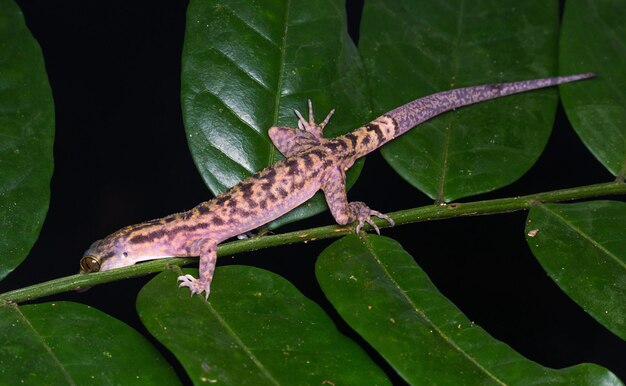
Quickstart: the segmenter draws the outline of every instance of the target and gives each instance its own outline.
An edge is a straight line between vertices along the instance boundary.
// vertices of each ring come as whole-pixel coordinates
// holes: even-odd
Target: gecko
[[[207,300],[217,260],[217,245],[229,238],[244,234],[273,220],[304,203],[320,190],[324,193],[326,202],[335,221],[341,225],[356,223],[357,234],[367,222],[378,234],[379,230],[370,216],[382,218],[391,225],[395,225],[391,218],[358,201],[348,202],[346,190],[346,171],[355,161],[422,123],[440,114],[468,105],[509,95],[594,77],[594,72],[574,75],[467,87],[440,92],[417,99],[392,110],[349,133],[333,138],[324,138],[323,131],[335,110],[331,110],[321,123],[315,123],[311,100],[308,104],[308,121],[299,111],[293,110],[298,119],[297,127],[273,126],[268,131],[271,141],[286,158],[245,179],[212,199],[201,203],[190,210],[134,225],[127,226],[92,244],[80,261],[80,273],[98,272],[128,266],[143,261],[169,257],[199,256],[199,279],[187,274],[178,277],[179,287],[188,287],[192,295],[204,293]]]

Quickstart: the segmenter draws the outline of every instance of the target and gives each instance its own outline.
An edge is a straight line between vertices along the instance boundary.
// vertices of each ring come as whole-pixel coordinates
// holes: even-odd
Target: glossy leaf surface
[[[548,274],[562,290],[597,320],[617,335],[626,340],[626,203],[615,201],[591,201],[572,204],[548,204],[535,206],[530,210],[526,227],[526,239],[532,251]]]
[[[623,0],[568,0],[565,5],[560,46],[560,62],[561,72],[593,71],[599,74],[597,78],[589,82],[561,86],[561,93],[566,113],[576,131],[585,144],[602,164],[612,173],[623,178],[626,174],[626,87],[626,47],[624,43],[626,39],[626,7]]]
[[[417,385],[426,384],[459,385],[499,384],[524,385],[536,384],[591,385],[617,385],[621,383],[612,373],[598,366],[586,364],[559,370],[545,368],[523,357],[505,344],[493,338],[484,330],[467,319],[459,309],[441,294],[408,253],[396,241],[384,237],[367,235],[362,238],[352,235],[336,241],[319,256],[315,273],[323,291],[344,320],[384,357],[408,383]]]
[[[141,335],[123,323],[95,309],[80,304],[68,302],[56,302],[21,306],[5,305],[0,307],[0,384],[77,385],[100,384],[136,385],[161,384],[173,385],[180,383],[169,365],[153,346]]]
[[[183,57],[182,90],[183,113],[189,145],[196,164],[208,187],[216,194],[232,186],[248,176],[280,160],[282,156],[269,140],[266,132],[272,125],[296,126],[295,108],[305,113],[307,99],[312,99],[318,122],[334,107],[337,111],[326,130],[327,137],[350,131],[369,119],[369,101],[362,68],[357,52],[347,34],[343,1],[338,0],[308,1],[233,1],[227,2],[191,0],[188,10]],[[326,207],[320,195],[315,200],[269,226],[273,228],[280,224],[321,212]],[[351,185],[356,175],[348,179]]]
[[[47,212],[49,201],[49,185],[53,167],[52,150],[54,131],[54,106],[40,48],[26,27],[21,11],[12,0],[0,0],[0,86],[0,280],[16,268],[25,258],[38,236]]]
[[[465,86],[530,79],[555,75],[558,26],[558,2],[541,0],[523,1],[438,1],[422,0],[413,2],[373,0],[365,3],[359,48],[370,77],[375,112],[382,113],[410,101],[436,92]],[[430,197],[439,201],[450,201],[499,188],[517,180],[532,166],[542,152],[548,139],[556,110],[557,89],[548,89],[504,98],[467,107],[448,113],[423,124],[382,148],[382,155],[403,178]]]
[[[330,319],[318,306],[304,296],[286,280],[272,273],[255,268],[240,266],[227,266],[217,268],[208,302],[201,296],[190,297],[187,288],[177,289],[176,273],[168,272],[158,275],[141,290],[137,302],[137,308],[143,322],[150,332],[178,358],[194,382],[199,383],[205,382],[232,385],[319,385],[323,384],[350,385],[386,385],[388,381],[382,372],[355,343],[339,333]],[[197,269],[184,271],[197,276]]]

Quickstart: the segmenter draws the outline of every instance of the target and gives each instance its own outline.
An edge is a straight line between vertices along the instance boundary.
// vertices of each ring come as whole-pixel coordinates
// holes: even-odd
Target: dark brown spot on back
[[[201,215],[205,215],[209,213],[210,211],[208,207],[208,206],[202,204],[198,206],[197,207],[198,213]]]
[[[298,162],[296,159],[288,159],[285,163],[285,164],[288,168],[287,174],[291,176],[297,175],[299,173]]]
[[[239,185],[239,190],[241,191],[244,198],[247,197],[251,196],[253,192],[252,191],[253,183],[249,182],[244,182]]]
[[[302,159],[304,163],[306,168],[312,168],[313,166],[313,161],[311,155],[306,153],[302,155]]]
[[[198,223],[194,225],[190,226],[185,226],[186,230],[190,231],[194,231],[198,229],[205,229],[209,227],[209,225],[210,224],[202,222],[204,223]]]
[[[357,145],[357,141],[358,139],[356,135],[352,133],[347,133],[349,134],[345,134],[344,137],[345,138],[350,141],[352,147],[356,147]]]
[[[135,244],[147,242],[151,242],[155,240],[163,237],[167,234],[164,229],[160,229],[155,231],[144,234],[139,234],[132,237],[128,240],[130,244]]]
[[[329,142],[324,145],[324,146],[330,150],[334,153],[337,151],[338,144],[334,142]]]
[[[376,135],[379,143],[384,141],[384,136],[382,131],[380,127],[377,123],[371,123],[365,126],[367,130],[371,132],[371,131],[375,132]]]
[[[394,138],[398,135],[399,129],[400,129],[397,121],[392,117],[388,115],[385,115],[385,117],[389,118],[392,122],[393,127],[394,131]]]
[[[214,200],[215,204],[220,205],[229,200],[231,197],[230,193],[226,194],[225,194],[217,196]]]
[[[243,217],[248,217],[255,213],[253,211],[239,210],[239,215]]]
[[[309,150],[309,154],[315,155],[321,159],[324,158],[325,155],[323,151],[319,149],[314,149],[310,151]]]

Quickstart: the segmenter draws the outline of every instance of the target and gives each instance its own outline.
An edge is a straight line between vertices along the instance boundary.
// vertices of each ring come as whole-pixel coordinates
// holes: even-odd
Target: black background
[[[184,134],[180,104],[180,63],[185,21],[186,2],[84,1],[36,1],[18,1],[28,26],[42,48],[55,102],[56,117],[55,162],[50,209],[40,237],[26,261],[0,285],[1,292],[76,273],[79,259],[90,243],[126,225],[184,210],[211,197],[191,159]],[[530,252],[523,237],[525,212],[516,213],[413,224],[383,230],[383,234],[397,240],[413,255],[438,288],[472,320],[528,358],[549,367],[560,368],[584,362],[603,364],[625,380],[626,344],[591,318],[550,280]],[[511,186],[469,200],[503,197],[609,181],[614,178],[592,157],[568,125],[563,113],[559,108],[557,123],[545,152],[532,170]],[[332,241],[322,241],[221,258],[218,264],[249,264],[279,273],[327,310],[343,332],[359,340],[337,316],[318,288],[314,275],[315,256]],[[431,204],[430,200],[401,179],[391,170],[377,152],[368,157],[360,179],[349,193],[349,199],[366,201],[372,208],[385,212]],[[85,293],[67,293],[43,300],[72,300],[93,306],[145,332],[134,310],[135,296],[148,277],[98,286]],[[358,1],[348,2],[350,33],[356,40],[362,4]],[[326,213],[284,229],[289,230],[334,223],[330,215]]]

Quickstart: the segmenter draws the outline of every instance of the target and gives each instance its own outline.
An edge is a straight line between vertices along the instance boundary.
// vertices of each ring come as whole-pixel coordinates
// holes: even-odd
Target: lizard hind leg
[[[342,168],[336,168],[329,173],[328,179],[322,188],[331,213],[339,225],[343,225],[354,222],[357,222],[356,230],[357,234],[367,222],[379,235],[379,229],[370,217],[373,216],[385,219],[391,226],[395,225],[394,221],[388,216],[370,208],[364,203],[359,201],[349,202],[347,200],[345,180],[345,173]]]
[[[194,278],[193,276],[188,274],[180,276],[176,279],[180,282],[179,287],[188,287],[192,296],[204,292],[207,300],[210,293],[210,286],[213,278],[217,257],[217,243],[210,240],[201,240],[198,244],[197,252],[194,251],[194,255],[196,253],[200,255],[199,270],[199,279]]]
[[[279,126],[273,126],[268,130],[268,134],[273,143],[285,157],[289,157],[304,151],[311,147],[321,145],[323,138],[323,129],[328,123],[335,110],[331,110],[324,120],[319,125],[314,122],[314,117],[312,104],[310,100],[308,101],[309,117],[307,121],[298,110],[293,110],[298,118],[297,124],[298,128]]]
[[[298,126],[300,129],[312,134],[319,139],[323,138],[323,129],[328,123],[335,111],[334,109],[330,111],[323,121],[319,125],[315,123],[312,103],[310,99],[308,101],[308,113],[309,117],[308,122],[299,111],[294,109],[294,112],[298,118]]]

